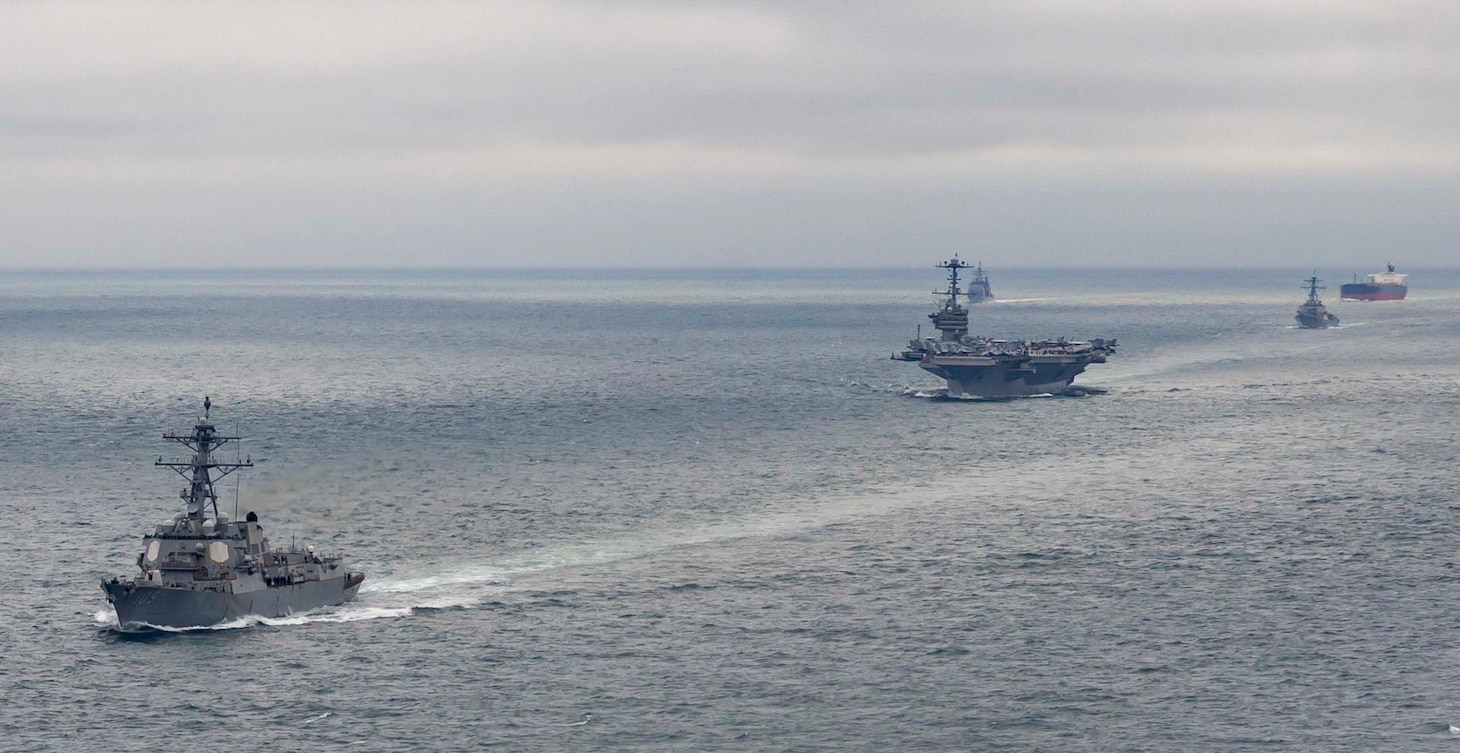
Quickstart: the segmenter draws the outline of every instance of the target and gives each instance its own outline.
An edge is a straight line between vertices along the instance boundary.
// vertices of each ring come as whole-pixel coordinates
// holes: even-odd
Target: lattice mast
[[[242,462],[218,462],[213,457],[213,452],[229,442],[241,441],[239,437],[227,437],[219,435],[209,419],[211,399],[205,395],[204,405],[205,415],[195,426],[192,434],[187,436],[164,434],[163,438],[181,444],[194,452],[190,461],[165,461],[160,456],[154,465],[170,468],[191,482],[181,490],[180,497],[186,501],[186,514],[189,519],[202,519],[210,516],[205,511],[211,505],[211,517],[216,518],[219,513],[215,483],[236,470],[252,467],[251,456]]]
[[[1308,291],[1308,298],[1306,302],[1307,305],[1321,305],[1321,301],[1318,297],[1318,290],[1327,290],[1326,286],[1320,286],[1318,283],[1322,281],[1316,277],[1316,269],[1314,275],[1304,281],[1305,284],[1304,288]]]

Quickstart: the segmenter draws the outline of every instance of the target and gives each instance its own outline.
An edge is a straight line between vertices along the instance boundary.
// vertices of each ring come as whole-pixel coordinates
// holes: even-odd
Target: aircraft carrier
[[[341,557],[318,554],[313,547],[271,548],[255,513],[249,512],[243,522],[236,522],[219,510],[214,483],[231,472],[252,466],[251,460],[229,463],[214,458],[215,450],[239,438],[220,436],[209,418],[211,399],[204,398],[205,415],[196,424],[191,435],[163,435],[193,451],[192,459],[166,462],[160,456],[154,465],[170,468],[190,481],[180,494],[186,508],[143,537],[136,577],[117,576],[100,583],[123,631],[206,627],[248,616],[279,617],[346,602],[354,597],[365,576],[347,569]]]
[[[960,271],[972,266],[955,258],[936,265],[949,271],[949,288],[933,293],[943,296],[939,308],[927,316],[941,335],[935,338],[916,337],[907,348],[892,359],[919,363],[920,367],[946,380],[948,395],[952,397],[1014,397],[1068,392],[1075,378],[1091,363],[1104,363],[1117,347],[1116,339],[1095,339],[1085,342],[1064,339],[1035,341],[998,339],[969,335],[968,310],[960,301],[968,295],[959,286]]]

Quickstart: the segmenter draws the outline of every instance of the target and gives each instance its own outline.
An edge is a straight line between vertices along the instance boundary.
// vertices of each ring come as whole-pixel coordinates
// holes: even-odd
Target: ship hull
[[[1016,397],[1060,393],[1069,389],[1073,381],[1093,361],[1089,359],[1052,359],[1043,363],[1026,362],[1015,364],[998,363],[994,358],[944,358],[924,359],[919,366],[946,380],[949,397]]]
[[[1329,312],[1320,304],[1315,305],[1306,304],[1297,310],[1295,319],[1300,328],[1311,329],[1320,329],[1339,325],[1339,318]]]
[[[347,602],[355,597],[361,581],[342,574],[336,577],[284,586],[266,587],[236,593],[158,586],[143,583],[103,582],[103,587],[115,609],[121,630],[127,631],[161,628],[183,629],[210,626],[249,616],[275,618]]]
[[[1366,283],[1349,283],[1341,286],[1340,291],[1341,298],[1348,300],[1372,301],[1403,300],[1407,293],[1407,285],[1376,284]]]

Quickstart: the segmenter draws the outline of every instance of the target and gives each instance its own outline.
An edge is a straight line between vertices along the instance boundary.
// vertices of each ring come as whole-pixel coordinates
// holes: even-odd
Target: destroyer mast
[[[162,438],[179,443],[194,452],[190,461],[164,461],[160,455],[154,465],[171,468],[181,476],[190,480],[190,486],[183,489],[179,496],[186,501],[186,520],[216,519],[219,515],[216,492],[214,482],[240,469],[254,467],[250,457],[244,461],[231,463],[214,461],[212,453],[226,443],[240,441],[239,437],[219,436],[210,421],[211,397],[205,396],[204,404],[205,416],[195,427],[191,435],[164,434]],[[211,506],[211,515],[207,515],[206,506]],[[216,469],[217,475],[211,475]]]

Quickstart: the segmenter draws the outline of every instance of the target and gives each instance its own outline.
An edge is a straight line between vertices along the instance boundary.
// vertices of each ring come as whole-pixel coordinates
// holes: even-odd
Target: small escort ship
[[[1295,318],[1300,328],[1312,329],[1325,328],[1338,325],[1340,320],[1337,316],[1327,311],[1322,302],[1318,297],[1318,291],[1327,288],[1318,284],[1320,280],[1316,277],[1316,273],[1305,281],[1309,297],[1297,310]]]
[[[995,300],[990,283],[979,262],[973,269],[967,293],[967,299],[970,304],[982,303]]]
[[[959,302],[966,295],[959,285],[960,271],[972,266],[955,258],[935,266],[949,271],[949,288],[933,293],[944,297],[938,309],[928,315],[941,337],[912,339],[906,350],[892,356],[894,360],[916,362],[922,368],[946,380],[948,395],[952,397],[1013,397],[1066,392],[1077,375],[1092,363],[1104,363],[1117,347],[1117,340],[1094,339],[1088,342],[1072,341],[1064,339],[1039,341],[1005,340],[969,335],[968,309]]]
[[[168,462],[159,457],[155,464],[175,471],[191,482],[180,492],[186,508],[143,537],[136,578],[114,577],[100,583],[123,631],[203,627],[248,616],[277,617],[343,603],[353,598],[364,579],[363,573],[349,571],[340,557],[317,554],[313,547],[271,548],[255,513],[250,511],[241,524],[219,511],[214,482],[239,469],[252,467],[251,459],[232,463],[215,460],[214,451],[239,437],[221,437],[210,420],[211,399],[205,396],[204,416],[187,436],[165,434],[163,438],[181,444],[193,452],[191,460]]]
[[[1340,290],[1341,299],[1367,301],[1403,300],[1407,293],[1407,275],[1396,273],[1394,264],[1388,264],[1385,272],[1369,274],[1364,282],[1359,282],[1356,275],[1354,282],[1341,285]]]

